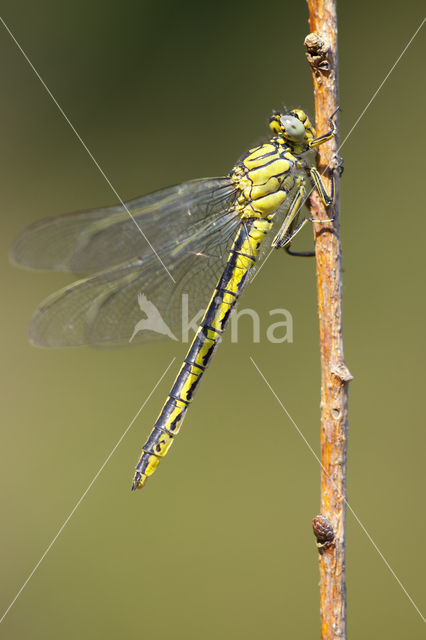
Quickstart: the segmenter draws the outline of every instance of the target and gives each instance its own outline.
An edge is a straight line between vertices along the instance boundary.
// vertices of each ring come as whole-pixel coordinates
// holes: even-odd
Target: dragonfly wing
[[[11,257],[16,263],[29,268],[71,271],[82,274],[94,273],[131,260],[137,256],[144,259],[151,257],[155,250],[160,256],[167,256],[175,244],[189,238],[194,228],[207,217],[227,209],[235,198],[235,188],[230,178],[206,178],[192,181],[167,188],[128,202],[125,207],[119,205],[68,214],[42,220],[27,228],[18,238],[11,252]]]
[[[165,338],[180,339],[182,335],[182,325],[200,310],[204,310],[222,271],[236,231],[241,222],[233,210],[218,211],[190,227],[190,231],[169,242],[169,252],[164,254],[170,274],[166,272],[156,256],[140,257],[81,280],[55,293],[44,302],[34,315],[29,330],[31,343],[41,346],[77,346],[87,344],[98,346],[122,346]]]

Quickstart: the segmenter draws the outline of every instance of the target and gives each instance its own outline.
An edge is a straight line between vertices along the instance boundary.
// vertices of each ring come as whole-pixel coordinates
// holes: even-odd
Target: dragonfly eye
[[[303,140],[305,136],[305,128],[303,124],[299,119],[294,116],[288,115],[284,115],[280,117],[280,123],[288,137],[294,140],[299,141]]]

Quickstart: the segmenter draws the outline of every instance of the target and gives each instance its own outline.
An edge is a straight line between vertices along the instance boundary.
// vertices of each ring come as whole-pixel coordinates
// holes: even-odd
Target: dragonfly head
[[[270,119],[269,126],[274,135],[284,138],[284,140],[302,147],[309,145],[309,141],[315,138],[315,130],[305,112],[299,109],[295,109],[285,113],[274,112]]]

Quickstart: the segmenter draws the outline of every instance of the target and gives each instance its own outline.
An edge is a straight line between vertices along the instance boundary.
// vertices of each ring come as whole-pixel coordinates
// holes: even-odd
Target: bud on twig
[[[320,514],[313,518],[312,525],[313,531],[317,541],[317,545],[318,549],[326,550],[331,546],[335,538],[335,534],[332,526],[327,518]]]

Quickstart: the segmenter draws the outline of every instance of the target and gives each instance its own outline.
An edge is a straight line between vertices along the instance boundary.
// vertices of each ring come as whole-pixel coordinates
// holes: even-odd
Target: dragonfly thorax
[[[291,145],[283,139],[281,143],[278,138],[274,138],[270,141],[250,150],[238,163],[231,173],[231,177],[239,192],[235,209],[240,218],[265,218],[271,216],[280,208],[290,191],[294,189],[298,180],[296,169],[297,158],[293,155]]]

